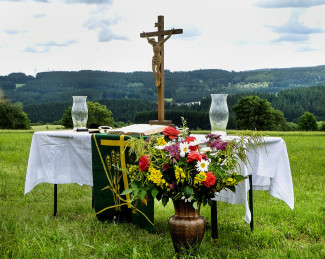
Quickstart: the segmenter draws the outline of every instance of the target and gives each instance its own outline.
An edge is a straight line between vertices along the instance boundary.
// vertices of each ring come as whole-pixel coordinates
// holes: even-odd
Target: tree
[[[87,126],[89,129],[89,125],[93,123],[99,125],[104,126],[112,126],[114,125],[114,121],[112,112],[107,110],[106,105],[102,105],[96,102],[87,102],[88,113],[88,117]],[[61,122],[62,120],[62,125],[66,128],[73,128],[73,125],[71,115],[71,111],[72,107],[70,105],[70,107],[66,109],[62,117]]]
[[[268,101],[260,98],[257,96],[248,96],[240,99],[237,104],[232,108],[236,114],[236,124],[238,129],[249,130],[263,130],[261,131],[270,130],[283,130],[286,126],[286,120],[282,112],[274,109]]]
[[[309,112],[305,112],[298,120],[298,126],[300,130],[312,131],[316,131],[318,128],[316,117],[311,113]]]
[[[3,129],[29,129],[31,128],[30,124],[30,120],[28,118],[27,114],[24,112],[21,104],[14,104],[0,99],[0,128]]]
[[[325,121],[321,122],[320,125],[319,130],[321,131],[325,131]]]

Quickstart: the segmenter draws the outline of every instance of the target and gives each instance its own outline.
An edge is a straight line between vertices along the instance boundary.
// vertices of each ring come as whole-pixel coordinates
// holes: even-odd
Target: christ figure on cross
[[[158,89],[160,87],[161,79],[161,64],[163,59],[161,55],[161,50],[164,43],[170,38],[174,31],[174,29],[172,29],[168,36],[164,39],[160,40],[161,41],[156,42],[154,38],[149,38],[147,34],[147,33],[144,32],[149,44],[151,44],[153,47],[154,56],[152,58],[152,70],[154,75],[155,81],[155,85]]]

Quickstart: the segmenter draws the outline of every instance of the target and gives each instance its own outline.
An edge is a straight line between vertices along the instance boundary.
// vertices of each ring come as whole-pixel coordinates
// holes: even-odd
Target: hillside
[[[151,72],[134,72],[130,73],[95,71],[67,72],[46,72],[38,73],[35,77],[26,75],[22,73],[13,73],[6,76],[0,76],[0,88],[4,97],[15,102],[21,102],[24,106],[43,103],[62,102],[72,102],[71,96],[76,95],[84,95],[88,96],[87,100],[126,99],[141,99],[151,101],[157,101],[157,92],[154,82],[153,76]],[[167,70],[165,73],[165,98],[172,98],[174,102],[192,102],[201,100],[202,97],[206,97],[213,93],[227,93],[232,95],[251,92],[258,93],[278,93],[282,90],[300,87],[305,87],[325,85],[325,66],[319,66],[315,67],[274,69],[269,69],[239,72],[220,70],[216,69],[206,70],[200,70],[185,72],[171,72]]]

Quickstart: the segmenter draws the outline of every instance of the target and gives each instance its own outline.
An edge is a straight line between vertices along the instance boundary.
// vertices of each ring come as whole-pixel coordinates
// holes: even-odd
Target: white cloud
[[[256,6],[264,8],[287,8],[298,7],[302,7],[306,8],[316,6],[323,5],[325,4],[325,0],[259,0],[255,2]]]

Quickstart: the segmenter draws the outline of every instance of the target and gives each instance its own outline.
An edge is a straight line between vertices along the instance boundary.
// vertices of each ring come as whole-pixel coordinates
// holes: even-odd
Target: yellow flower
[[[186,176],[182,168],[178,167],[176,167],[175,170],[175,177],[178,185],[180,181],[182,183],[183,183],[186,177]]]
[[[203,172],[201,172],[195,176],[194,179],[194,184],[195,186],[199,186],[203,185],[203,183],[206,179],[207,178],[205,173]]]
[[[235,185],[236,181],[236,180],[232,178],[228,178],[227,180],[227,184],[225,185],[230,186]]]
[[[129,173],[132,174],[136,174],[138,167],[139,166],[134,165],[130,165],[128,169]]]
[[[147,179],[152,182],[158,186],[162,188],[166,187],[166,183],[168,185],[166,182],[166,180],[162,178],[163,176],[160,170],[158,170],[152,167],[149,167],[148,172],[148,174]]]
[[[165,137],[159,137],[158,140],[158,145],[162,146],[166,144],[166,142],[164,138]]]

